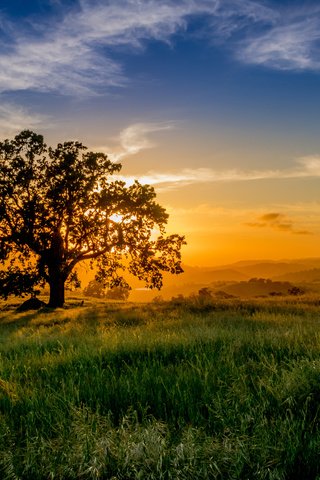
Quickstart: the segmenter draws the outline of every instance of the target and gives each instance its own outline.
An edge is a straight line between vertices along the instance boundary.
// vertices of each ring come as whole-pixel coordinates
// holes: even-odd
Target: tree
[[[130,288],[123,286],[116,286],[109,289],[105,288],[103,284],[94,279],[90,281],[83,291],[84,295],[99,298],[103,298],[113,300],[127,300],[129,296],[130,292]]]
[[[288,294],[290,295],[297,296],[305,294],[305,290],[295,286],[291,287],[293,288],[288,289]]]
[[[162,288],[163,272],[181,273],[181,247],[184,243],[184,237],[176,234],[165,236],[165,227],[168,217],[165,209],[155,202],[155,190],[150,185],[141,185],[137,180],[130,186],[118,179],[111,179],[112,175],[120,171],[122,165],[111,162],[105,154],[88,151],[80,142],[71,141],[60,144],[55,148],[47,147],[41,135],[25,130],[12,139],[0,142],[0,261],[2,265],[0,272],[0,295],[5,298],[10,294],[21,295],[34,292],[48,282],[50,289],[49,307],[63,307],[65,296],[65,289],[69,284],[80,286],[76,269],[79,262],[88,261],[91,268],[96,268],[96,279],[106,286],[128,286],[122,274],[126,270],[138,277],[150,288]]]
[[[208,287],[204,287],[198,290],[198,296],[203,299],[211,299],[212,297],[212,290]]]
[[[130,289],[123,286],[117,286],[115,287],[107,290],[105,297],[106,299],[113,300],[118,300],[127,301],[129,297],[130,293]]]
[[[106,291],[107,291],[103,284],[94,279],[93,278],[83,290],[83,294],[86,296],[92,297],[101,298],[105,297]]]

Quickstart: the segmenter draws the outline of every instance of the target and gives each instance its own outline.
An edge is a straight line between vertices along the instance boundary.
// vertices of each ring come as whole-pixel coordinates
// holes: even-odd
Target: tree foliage
[[[85,296],[115,300],[127,300],[129,296],[130,292],[130,288],[127,286],[116,286],[112,288],[107,288],[101,283],[94,279],[90,281],[86,287],[84,288],[83,292]]]
[[[121,165],[110,161],[105,154],[88,151],[80,142],[71,141],[60,144],[55,148],[47,147],[42,136],[30,131],[23,131],[12,140],[8,139],[0,143],[0,261],[3,267],[0,273],[0,295],[6,297],[12,293],[18,295],[34,292],[36,288],[48,283],[50,287],[50,306],[63,306],[65,286],[69,283],[79,287],[76,265],[86,260],[97,273],[96,278],[106,286],[126,286],[123,275],[126,270],[143,280],[148,287],[162,288],[163,272],[181,273],[181,247],[184,243],[184,238],[177,234],[165,236],[165,228],[168,218],[166,211],[155,200],[156,195],[153,187],[135,182],[129,186],[123,181],[111,177],[120,171]]]

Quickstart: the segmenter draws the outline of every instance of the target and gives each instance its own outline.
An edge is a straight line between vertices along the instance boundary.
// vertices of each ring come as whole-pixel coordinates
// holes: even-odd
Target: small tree
[[[130,292],[130,288],[126,286],[116,286],[112,288],[108,289],[100,282],[94,279],[90,281],[83,291],[84,295],[99,298],[104,298],[112,300],[127,300],[129,296]]]
[[[120,171],[122,165],[112,163],[105,154],[90,152],[79,142],[66,142],[54,148],[47,148],[42,136],[30,131],[23,131],[12,140],[6,140],[0,143],[0,261],[3,267],[0,273],[0,295],[5,298],[10,294],[19,295],[34,293],[36,288],[48,282],[50,289],[49,307],[63,307],[65,296],[65,288],[68,283],[79,287],[76,266],[83,261],[88,261],[97,272],[96,278],[106,286],[127,286],[122,273],[126,269],[143,281],[150,288],[161,288],[163,272],[181,273],[181,247],[184,243],[184,237],[177,235],[164,236],[168,216],[164,209],[155,202],[155,193],[153,187],[136,182],[130,186],[119,180],[111,181],[111,176]],[[154,238],[156,229],[160,233]]]
[[[200,289],[199,288],[198,295],[201,299],[205,299],[207,300],[212,298],[212,290],[208,287],[204,287]]]
[[[101,283],[94,279],[90,281],[86,287],[84,288],[83,293],[86,296],[91,297],[102,298],[104,297],[106,292],[106,288]]]
[[[124,286],[117,286],[107,290],[105,298],[111,300],[120,300],[124,301],[128,300],[130,292],[130,289]]]
[[[293,296],[297,296],[305,294],[305,290],[302,289],[298,287],[294,286],[292,288],[288,289],[288,294]]]

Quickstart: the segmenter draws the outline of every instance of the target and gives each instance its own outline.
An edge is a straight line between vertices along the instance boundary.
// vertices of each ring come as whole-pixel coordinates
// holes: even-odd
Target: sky
[[[49,145],[69,140],[79,140],[91,149],[107,153],[112,160],[123,163],[122,176],[129,184],[134,178],[154,186],[158,200],[169,212],[168,233],[185,234],[188,245],[183,249],[183,262],[192,265],[210,266],[250,259],[281,259],[319,256],[320,212],[320,3],[316,1],[280,0],[0,0],[0,139],[9,138],[26,128],[42,134]]]

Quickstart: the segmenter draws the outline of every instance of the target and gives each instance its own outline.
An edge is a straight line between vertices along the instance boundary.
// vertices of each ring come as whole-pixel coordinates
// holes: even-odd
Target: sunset
[[[320,153],[318,120],[320,96],[318,85],[319,66],[318,51],[320,7],[316,2],[283,2],[233,1],[162,2],[42,1],[25,2],[10,0],[1,4],[0,88],[2,99],[0,110],[0,134],[4,139],[28,127],[43,135],[49,144],[70,140],[80,140],[92,150],[102,151],[123,164],[122,175],[127,179],[136,178],[155,187],[160,201],[170,212],[169,230],[185,233],[188,245],[184,249],[184,261],[192,265],[216,265],[237,260],[262,258],[275,259],[317,256],[319,240],[318,184],[320,173]],[[279,215],[275,221],[259,221],[273,211]]]
[[[231,480],[319,480],[320,314],[320,2],[311,0],[6,0],[0,1],[0,478],[26,480]]]

